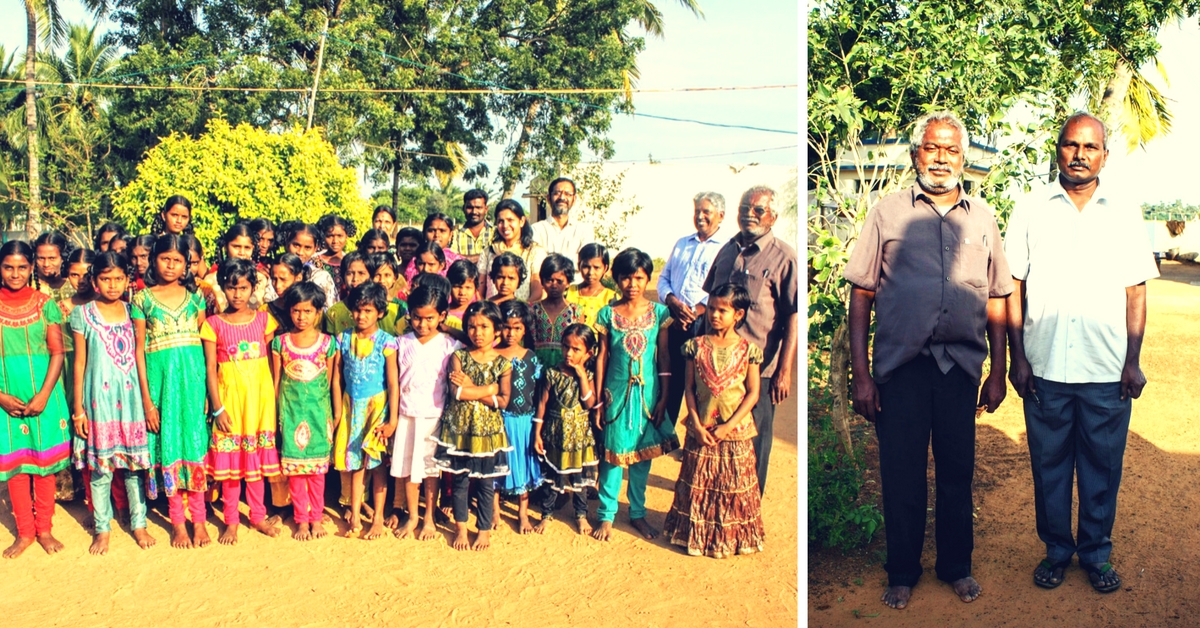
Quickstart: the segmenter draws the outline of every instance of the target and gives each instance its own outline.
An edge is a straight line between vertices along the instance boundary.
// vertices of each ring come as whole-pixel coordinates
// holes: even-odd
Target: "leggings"
[[[469,514],[469,496],[473,492],[477,500],[477,526],[479,531],[488,531],[492,529],[494,489],[494,482],[492,478],[486,478],[478,479],[474,484],[474,490],[471,490],[471,479],[468,473],[453,474],[453,487],[452,493],[453,501],[453,510],[456,523],[467,523]]]
[[[306,523],[320,523],[323,518],[324,504],[325,474],[315,474],[313,475],[302,475],[288,476],[287,480],[291,495],[291,499],[294,510],[294,518],[297,524]]]
[[[239,521],[238,509],[242,480],[224,480],[222,484],[223,513],[226,525],[236,525]],[[250,525],[256,525],[266,519],[266,511],[264,501],[264,481],[260,479],[255,481],[246,481],[246,499],[250,512]]]
[[[172,495],[168,496],[168,505],[169,515],[172,525],[183,525],[186,520],[185,515],[184,500],[185,494],[188,502],[187,506],[192,516],[192,524],[201,526],[207,519],[204,492],[178,490]]]
[[[544,485],[541,489],[541,512],[543,516],[551,515],[555,510],[555,505],[560,494],[559,492],[553,489],[548,485]],[[572,501],[574,512],[576,518],[582,518],[587,516],[588,508],[587,499],[583,491],[569,491],[572,497]]]
[[[114,477],[119,477],[114,470],[104,471],[93,470],[91,474],[90,486],[93,497],[93,509],[96,533],[103,533],[111,531],[113,501],[111,497]],[[143,477],[144,473],[123,470],[119,475],[123,480],[119,485],[123,483],[126,490],[128,506],[130,514],[130,527],[134,530],[146,528],[146,520],[147,508],[144,491]]]
[[[55,506],[55,475],[38,476],[27,474],[19,474],[10,478],[7,483],[19,538],[30,538],[50,533]]]
[[[129,510],[130,506],[128,497],[125,485],[123,481],[111,482],[111,497],[114,505],[117,510]],[[85,468],[81,472],[84,483],[86,498],[86,502],[90,511],[94,511],[91,485],[92,477],[91,469]],[[116,470],[119,480],[126,471],[122,470]]]

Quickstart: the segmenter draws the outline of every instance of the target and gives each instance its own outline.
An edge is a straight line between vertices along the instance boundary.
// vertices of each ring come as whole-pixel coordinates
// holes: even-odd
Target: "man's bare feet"
[[[520,534],[529,534],[533,532],[534,528],[527,515],[521,514],[518,519],[518,529]]]
[[[35,539],[30,537],[19,537],[14,540],[13,544],[4,550],[3,557],[7,559],[17,558],[29,547],[34,543]]]
[[[911,595],[912,588],[904,586],[892,586],[887,588],[880,599],[888,606],[898,610],[906,607]]]
[[[63,549],[63,544],[59,541],[49,532],[37,536],[37,541],[43,548],[47,554],[55,554]]]
[[[576,518],[578,533],[584,536],[589,535],[594,531],[586,516]]]
[[[951,583],[956,595],[965,603],[969,603],[978,598],[982,591],[978,582],[974,580],[972,576],[967,576]]]
[[[280,533],[279,525],[282,519],[277,515],[272,515],[255,524],[250,525],[252,528],[265,535],[272,538],[277,537]]]
[[[238,541],[238,532],[239,524],[235,523],[231,525],[227,525],[225,529],[219,537],[218,542],[224,545],[235,545]]]
[[[537,525],[532,528],[532,532],[539,534],[544,534],[545,531],[550,522],[554,520],[553,514],[548,514],[543,516]]]
[[[490,546],[490,542],[491,530],[478,531],[475,542],[472,544],[471,549],[475,551],[480,551],[488,549]]]
[[[654,529],[644,518],[630,519],[631,525],[648,540],[652,540],[656,538],[658,534],[658,530]]]
[[[147,549],[156,545],[157,541],[144,527],[131,531],[138,545],[142,549]]]
[[[373,521],[371,526],[363,537],[366,540],[375,540],[384,536],[387,529],[383,521],[377,517]]]
[[[609,541],[611,536],[612,528],[612,522],[608,521],[601,521],[599,526],[592,533],[593,538],[603,541]]]
[[[317,522],[311,524],[311,535],[313,539],[318,539],[326,537],[328,533],[323,526],[323,522]]]
[[[109,548],[109,543],[110,533],[105,532],[95,534],[93,542],[89,548],[89,553],[93,555],[106,555]]]
[[[452,542],[452,546],[455,550],[464,551],[470,548],[470,542],[467,530],[467,527],[465,523],[456,523],[456,534]]]
[[[171,546],[180,549],[189,549],[193,547],[193,543],[187,533],[186,524],[175,524],[172,528]]]
[[[297,531],[294,535],[293,538],[299,541],[307,541],[313,539],[310,523],[297,523]]]
[[[417,534],[417,540],[424,541],[435,539],[437,536],[436,525],[432,522],[424,522]]]
[[[200,548],[209,546],[212,543],[211,538],[207,530],[205,522],[202,521],[197,523],[193,523],[194,530],[192,543],[194,547]]]
[[[393,532],[394,536],[399,539],[405,539],[411,537],[415,533],[417,526],[417,519],[414,517],[410,517],[408,522],[403,526],[397,527]]]

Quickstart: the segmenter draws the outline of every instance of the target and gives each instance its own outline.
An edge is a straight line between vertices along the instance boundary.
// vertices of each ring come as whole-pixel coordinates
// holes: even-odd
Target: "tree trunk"
[[[27,24],[26,89],[25,107],[27,139],[29,196],[25,229],[28,240],[31,242],[41,233],[41,205],[38,155],[39,155],[37,127],[36,94],[36,65],[38,30],[37,18],[34,8],[34,2],[26,0]]]
[[[541,100],[534,100],[529,107],[522,125],[522,132],[515,149],[513,158],[510,164],[516,167],[518,175],[512,176],[507,174],[504,178],[502,199],[508,199],[513,197],[516,185],[520,179],[519,173],[524,169],[522,165],[533,129],[533,122],[541,104]]]
[[[1106,87],[1097,116],[1103,120],[1110,130],[1119,128],[1124,105],[1133,74],[1133,69],[1126,64],[1122,59],[1118,58],[1114,67],[1113,74]]]
[[[848,378],[850,362],[850,345],[848,327],[846,322],[842,322],[833,333],[830,360],[830,387],[833,397],[833,403],[831,420],[835,429],[839,434],[841,446],[846,454],[850,455],[852,451],[852,443],[849,427],[850,408]]]
[[[394,214],[398,216],[399,175],[400,166],[399,164],[399,160],[393,161],[391,200],[391,206]]]

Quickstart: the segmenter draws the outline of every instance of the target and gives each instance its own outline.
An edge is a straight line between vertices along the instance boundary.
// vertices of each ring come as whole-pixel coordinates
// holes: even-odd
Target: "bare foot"
[[[887,588],[880,599],[888,606],[898,610],[906,607],[911,595],[912,588],[905,586],[892,586]]]
[[[519,515],[518,529],[520,534],[529,534],[533,532],[534,528],[527,515]]]
[[[311,524],[311,535],[313,539],[318,539],[326,537],[328,534],[324,527],[322,522],[319,522]]]
[[[417,540],[424,541],[435,539],[437,536],[436,525],[431,522],[426,522],[421,527],[417,535]]]
[[[586,516],[576,518],[578,531],[579,534],[585,536],[589,535],[594,531]]]
[[[415,517],[410,517],[409,521],[404,526],[398,527],[393,531],[396,538],[403,539],[411,537],[414,533],[417,527],[417,521]]]
[[[43,548],[47,554],[55,554],[63,549],[63,544],[54,537],[51,533],[47,532],[46,534],[38,535],[37,537],[37,541]]]
[[[132,533],[139,547],[143,549],[147,549],[156,545],[157,541],[144,527],[139,529],[134,529]]]
[[[386,518],[383,525],[385,527],[394,531],[400,527],[399,519],[398,515],[393,512],[393,514]]]
[[[13,543],[13,544],[4,550],[3,557],[7,559],[17,558],[29,547],[34,543],[35,539],[28,537],[18,537]]]
[[[376,517],[371,526],[363,537],[366,540],[375,540],[383,537],[386,533],[386,527],[383,521]]]
[[[491,530],[485,530],[483,531],[479,531],[477,535],[476,540],[471,547],[473,551],[480,551],[488,549],[490,546],[490,542]]]
[[[599,527],[594,530],[592,534],[593,538],[603,541],[609,541],[611,536],[612,528],[612,522],[608,521],[601,521]]]
[[[193,547],[193,542],[188,536],[186,528],[186,524],[177,524],[172,527],[171,547],[182,549],[189,549]]]
[[[231,525],[227,525],[224,532],[219,536],[218,541],[220,544],[227,545],[235,545],[238,541],[238,532],[239,524],[235,523]]]
[[[457,529],[456,535],[452,542],[452,547],[457,550],[462,551],[466,550],[470,548],[470,541],[468,535],[466,524],[460,523],[455,525]]]
[[[658,531],[646,522],[645,518],[630,519],[631,525],[648,540],[652,540],[656,538],[658,534]]]
[[[956,595],[965,603],[969,603],[978,598],[981,593],[981,585],[970,576],[967,576],[951,583]]]
[[[277,515],[273,515],[251,526],[256,530],[269,537],[277,537],[280,533],[279,525],[282,519]]]
[[[299,541],[307,541],[313,538],[310,524],[306,523],[297,523],[297,531],[293,538]]]
[[[435,513],[435,518],[441,523],[449,523],[453,522],[453,508],[450,506],[440,506]]]
[[[322,524],[330,524],[334,522],[332,516],[325,512],[322,512]]]
[[[93,542],[89,548],[89,553],[93,555],[106,555],[109,548],[109,543],[110,533],[106,532],[102,532],[95,535]]]
[[[548,524],[554,520],[554,516],[551,514],[543,515],[543,516],[537,525],[532,528],[532,532],[539,534],[543,534]]]
[[[373,520],[375,513],[374,508],[365,501],[364,501],[361,507],[362,512],[364,518]]]
[[[351,512],[346,520],[348,525],[347,537],[353,536],[362,530],[362,525],[360,516],[356,513]]]
[[[209,546],[212,542],[205,523],[202,521],[198,523],[193,523],[194,530],[192,544],[195,547],[200,548]]]

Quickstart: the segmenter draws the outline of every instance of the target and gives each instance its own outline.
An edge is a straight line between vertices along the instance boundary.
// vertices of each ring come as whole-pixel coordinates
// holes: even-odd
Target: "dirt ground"
[[[171,625],[270,626],[471,626],[538,625],[658,626],[695,625],[794,626],[797,621],[797,405],[794,396],[777,409],[774,447],[764,509],[766,544],[764,553],[725,560],[691,557],[660,539],[646,542],[629,526],[623,494],[614,537],[608,544],[578,536],[562,518],[543,536],[516,534],[516,503],[503,505],[502,530],[494,533],[492,547],[484,552],[455,552],[450,546],[451,530],[441,526],[442,538],[425,542],[387,538],[371,542],[343,537],[345,526],[337,519],[339,535],[304,543],[292,540],[292,521],[280,537],[271,539],[245,529],[246,505],[242,504],[241,544],[188,550],[171,549],[165,512],[151,514],[149,528],[160,543],[147,551],[139,550],[127,530],[114,531],[109,555],[95,558],[86,552],[91,539],[80,523],[87,514],[81,501],[57,508],[54,531],[66,550],[49,557],[36,544],[17,560],[0,560],[0,626],[150,626]],[[680,464],[665,456],[654,461],[647,493],[648,521],[660,528],[670,505]],[[16,533],[6,494],[0,506],[0,547],[8,547]],[[208,527],[214,538],[220,530],[220,515],[209,512]],[[569,506],[559,514],[569,521]],[[589,502],[593,520],[597,502]]]
[[[934,574],[933,516],[931,511],[924,557],[925,573],[906,609],[896,612],[878,601],[887,579],[881,563],[885,555],[882,531],[870,547],[847,556],[827,551],[809,553],[808,614],[809,626],[884,625],[897,627],[938,625],[1011,627],[1053,625],[1134,626],[1194,626],[1200,606],[1195,584],[1200,578],[1200,534],[1200,499],[1195,488],[1200,472],[1200,422],[1194,410],[1200,403],[1196,382],[1200,361],[1200,285],[1200,265],[1162,262],[1162,277],[1148,283],[1148,325],[1141,363],[1149,384],[1134,404],[1114,532],[1112,561],[1125,582],[1122,590],[1105,595],[1094,592],[1076,562],[1067,572],[1064,584],[1053,590],[1043,590],[1032,584],[1032,571],[1045,552],[1035,532],[1033,492],[1023,416],[1019,399],[1011,387],[1004,405],[993,415],[984,415],[977,426],[976,510],[974,575],[984,588],[981,598],[965,605]],[[932,459],[929,472],[932,508]]]

